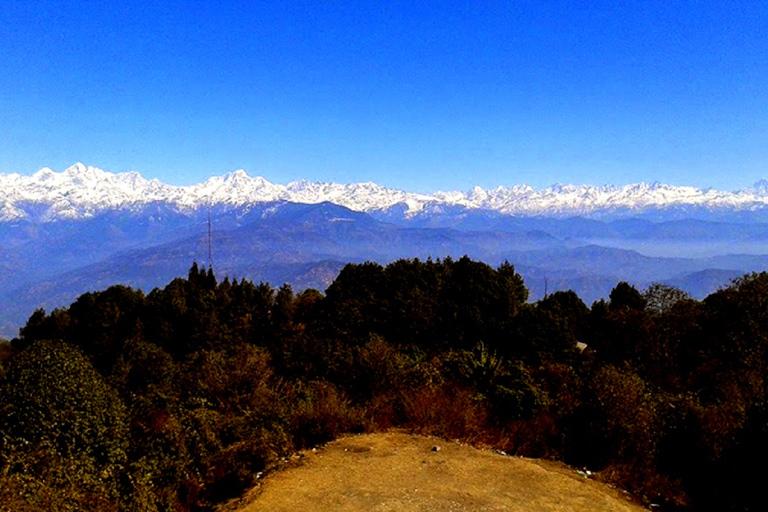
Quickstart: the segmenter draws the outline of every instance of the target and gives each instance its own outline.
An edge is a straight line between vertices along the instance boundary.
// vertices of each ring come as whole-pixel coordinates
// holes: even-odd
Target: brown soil
[[[252,501],[237,512],[285,511],[350,512],[374,511],[379,512],[438,512],[521,511],[529,512],[618,511],[635,512],[646,510],[629,502],[617,490],[579,475],[575,470],[549,462],[508,456],[455,443],[395,432],[346,437],[336,441],[317,451],[303,453],[284,469],[274,472],[245,499]]]

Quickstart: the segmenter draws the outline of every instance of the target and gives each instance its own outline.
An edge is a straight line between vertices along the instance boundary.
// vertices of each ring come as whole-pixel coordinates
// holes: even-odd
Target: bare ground
[[[284,511],[351,512],[375,511],[380,512],[465,512],[517,511],[534,512],[576,512],[580,511],[633,512],[646,510],[628,501],[619,491],[580,475],[575,470],[551,462],[513,457],[441,440],[398,432],[390,432],[346,437],[331,443],[321,450],[305,452],[284,468],[271,474],[245,498],[248,504],[236,510],[240,512]]]

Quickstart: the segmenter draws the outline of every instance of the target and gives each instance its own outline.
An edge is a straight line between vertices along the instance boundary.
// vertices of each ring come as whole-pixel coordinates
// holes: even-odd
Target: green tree
[[[524,304],[514,321],[515,336],[504,355],[508,357],[523,358],[534,363],[539,359],[561,359],[573,353],[577,346],[577,342],[586,341],[586,328],[590,310],[573,291],[557,291],[533,305]]]
[[[100,503],[115,503],[119,501],[119,482],[127,461],[128,435],[126,409],[117,394],[103,379],[77,348],[60,342],[38,341],[12,358],[0,386],[0,472],[25,481],[25,499],[31,503],[39,502],[41,489],[57,489],[63,492],[67,502],[56,505],[66,510],[75,510],[85,505],[76,497],[81,495]]]
[[[345,342],[360,345],[366,342],[372,334],[380,333],[382,322],[387,316],[385,297],[386,286],[386,278],[383,267],[377,263],[371,262],[367,262],[360,264],[347,264],[326,291],[325,309],[331,332],[335,336],[342,338]]]
[[[143,328],[140,321],[145,303],[145,298],[142,292],[123,285],[114,285],[103,291],[83,294],[68,308],[69,321],[69,330],[62,338],[77,346],[90,357],[96,367],[102,374],[106,374],[122,352],[123,344],[129,339],[140,334]]]
[[[610,292],[610,309],[615,310],[643,310],[646,305],[646,300],[635,287],[624,281],[620,281]]]

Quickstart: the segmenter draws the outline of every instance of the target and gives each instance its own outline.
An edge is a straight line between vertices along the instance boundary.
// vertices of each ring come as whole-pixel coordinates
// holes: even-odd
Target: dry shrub
[[[406,372],[406,360],[394,347],[379,336],[372,335],[370,341],[355,351],[354,365],[349,369],[351,376],[351,385],[348,389],[351,395],[361,401],[368,401],[380,394],[390,394],[398,387]]]
[[[448,383],[438,387],[426,387],[414,390],[412,394],[404,397],[403,406],[407,426],[420,433],[440,436],[453,439],[462,439],[470,441],[477,441],[480,433],[486,428],[488,415],[487,411],[475,399],[472,391]]]
[[[602,457],[595,466],[605,466],[618,462],[626,463],[630,462],[636,466],[651,464],[661,432],[661,419],[659,414],[657,397],[653,395],[644,381],[636,374],[610,366],[606,366],[597,372],[590,384],[592,429],[593,441],[597,441],[593,449]]]
[[[726,401],[706,407],[695,403],[690,405],[689,409],[694,415],[700,438],[701,451],[708,461],[717,461],[734,446],[739,434],[744,429],[747,419],[747,414],[739,393],[733,392],[731,400]]]
[[[359,410],[352,407],[348,399],[333,385],[324,381],[316,381],[305,385],[298,385],[292,392],[291,401],[298,404],[291,417],[291,431],[294,437],[294,443],[297,448],[304,448],[321,444],[331,441],[341,434],[348,432],[359,432],[363,430],[363,420]]]
[[[365,422],[363,426],[365,430],[370,432],[387,430],[402,423],[402,402],[398,393],[391,393],[376,395],[364,405],[364,414]]]
[[[33,512],[48,511],[77,512],[85,510],[95,510],[107,512],[117,512],[119,508],[116,499],[105,495],[97,481],[88,486],[81,483],[67,482],[63,474],[66,470],[61,471],[57,468],[45,468],[45,474],[32,476],[23,474],[17,474],[12,476],[0,475],[0,512]]]
[[[662,505],[664,510],[683,510],[690,505],[689,499],[682,486],[680,481],[658,473],[651,468],[626,464],[611,464],[596,475],[599,480],[613,485],[630,493],[634,499],[647,506],[651,504]]]
[[[216,503],[240,496],[246,490],[255,482],[257,472],[264,470],[269,456],[257,442],[241,442],[228,447],[212,458],[209,465],[205,488],[210,502]]]
[[[220,410],[227,409],[237,411],[244,409],[257,409],[270,405],[272,370],[269,354],[265,350],[244,344],[232,353],[223,350],[217,351],[201,351],[196,353],[187,370],[187,391],[192,399],[204,400],[213,404]]]
[[[497,441],[490,442],[493,446],[508,453],[527,457],[544,458],[558,458],[560,447],[558,431],[555,420],[550,413],[541,413],[530,419],[515,420],[506,424],[502,434]]]

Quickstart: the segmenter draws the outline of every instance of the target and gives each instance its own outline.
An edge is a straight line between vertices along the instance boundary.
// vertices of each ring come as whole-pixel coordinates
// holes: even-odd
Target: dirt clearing
[[[278,512],[282,511],[353,512],[373,511],[378,512],[460,512],[523,511],[527,512],[620,511],[641,511],[646,509],[628,502],[618,491],[579,475],[575,471],[549,462],[507,456],[433,438],[414,436],[403,433],[391,432],[342,438],[315,452],[307,452],[299,461],[271,474],[259,487],[251,491],[248,499],[253,501],[237,512]]]

